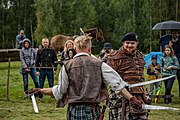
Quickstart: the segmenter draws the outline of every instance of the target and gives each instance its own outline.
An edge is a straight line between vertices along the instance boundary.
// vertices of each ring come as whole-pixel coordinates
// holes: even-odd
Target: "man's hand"
[[[140,110],[142,109],[142,101],[138,100],[136,100],[138,99],[134,96],[130,98],[130,102],[131,106],[135,109]]]
[[[29,93],[27,94],[41,94],[41,89],[39,88],[33,88],[27,92]]]
[[[36,75],[39,76],[40,74],[40,72],[36,72]]]
[[[170,70],[174,67],[173,66],[169,66],[165,69]]]

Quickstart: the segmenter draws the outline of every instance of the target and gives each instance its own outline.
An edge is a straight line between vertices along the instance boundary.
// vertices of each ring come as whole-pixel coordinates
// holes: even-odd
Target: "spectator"
[[[41,93],[49,95],[54,95],[55,99],[59,101],[58,103],[64,102],[62,99],[65,99],[65,101],[68,105],[67,116],[67,120],[99,120],[100,110],[98,106],[99,103],[103,100],[107,98],[107,88],[105,84],[105,81],[111,85],[113,91],[114,90],[118,95],[120,94],[126,98],[131,101],[132,102],[130,102],[133,107],[138,109],[142,109],[142,103],[133,96],[124,88],[126,84],[116,72],[109,66],[105,63],[95,58],[90,56],[91,54],[91,49],[92,45],[91,41],[91,37],[84,35],[75,39],[75,48],[77,52],[73,59],[67,61],[62,67],[59,76],[59,84],[55,86],[52,88],[36,89],[32,89],[29,93]]]
[[[24,35],[24,30],[21,30],[19,34],[19,35],[16,36],[16,47],[17,49],[21,49],[22,48],[22,44],[23,40],[27,37]]]
[[[37,69],[35,70],[37,70],[36,74],[39,75],[40,88],[43,88],[44,86],[44,84],[46,77],[47,76],[49,87],[53,87],[54,83],[54,76],[56,69],[57,65],[58,64],[54,62],[57,61],[57,57],[55,51],[51,48],[49,46],[49,42],[48,38],[43,38],[42,41],[42,48],[37,51],[36,64]],[[42,97],[43,97],[42,95],[40,100],[42,101]]]
[[[73,47],[74,47],[74,44],[72,40],[67,40],[64,46],[64,49],[61,56],[61,60],[66,61],[64,60],[69,59],[69,50],[72,49],[73,53],[76,54],[76,52]]]
[[[114,52],[113,51],[112,47],[110,43],[104,43],[104,46],[101,52],[101,53],[98,58],[102,60],[104,62],[108,61],[107,60],[108,55],[112,53],[110,52]]]
[[[178,60],[174,54],[174,52],[171,46],[170,45],[166,45],[165,47],[164,54],[161,60],[160,67],[161,65],[161,71],[162,77],[167,77],[172,75],[176,75],[177,70],[176,70],[179,66]],[[164,81],[165,88],[165,92],[164,103],[168,104],[172,102],[171,93],[171,91],[175,78],[174,76],[173,78],[171,78],[167,80]]]
[[[73,58],[76,54],[75,50],[73,49],[69,49],[68,54],[69,58],[68,56],[66,59],[67,60],[73,59]]]
[[[158,79],[162,77],[160,71],[160,64],[157,63],[157,57],[156,55],[152,56],[152,60],[151,58],[152,62],[148,67],[147,72],[148,76],[148,80],[153,80]],[[150,84],[149,96],[150,95],[152,95],[154,90],[154,85],[156,89],[156,91],[155,93],[157,93],[158,90],[161,85],[161,82],[156,82],[158,83],[154,83]]]
[[[36,75],[36,69],[34,68],[36,56],[36,52],[33,48],[29,47],[31,46],[31,43],[29,39],[25,38],[23,41],[23,47],[20,52],[20,58],[22,66],[21,65],[20,73],[22,74],[24,85],[24,92],[27,97],[28,91],[28,84],[29,78],[28,80],[28,75],[29,73],[34,82],[35,88],[40,88],[37,76]]]
[[[171,37],[172,35],[172,38],[169,43],[170,47],[171,45],[174,51],[174,54],[177,58],[180,65],[180,36],[178,31],[176,30],[172,30],[171,35],[172,33]],[[176,73],[179,86],[179,99],[180,97],[180,70],[177,70],[177,73]]]

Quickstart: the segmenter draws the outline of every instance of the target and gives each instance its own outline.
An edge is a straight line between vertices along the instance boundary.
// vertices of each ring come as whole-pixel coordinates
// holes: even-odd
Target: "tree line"
[[[159,41],[160,35],[167,34],[168,31],[152,31],[152,27],[157,23],[168,20],[173,20],[180,21],[180,11],[179,7],[180,3],[180,0],[87,0],[83,1],[77,0],[1,0],[0,7],[0,15],[1,13],[0,22],[0,49],[15,48],[15,38],[18,33],[21,29],[25,30],[25,34],[29,39],[34,41],[38,44],[40,44],[43,37],[47,37],[50,39],[54,36],[58,34],[67,35],[72,36],[80,33],[79,28],[87,29],[97,27],[103,30],[106,42],[110,42],[114,49],[118,49],[121,44],[120,40],[124,34],[132,31],[138,33],[139,45],[139,49],[145,53],[152,51],[160,51],[159,46]],[[93,52],[98,53],[102,49],[103,43],[94,43],[95,46]]]

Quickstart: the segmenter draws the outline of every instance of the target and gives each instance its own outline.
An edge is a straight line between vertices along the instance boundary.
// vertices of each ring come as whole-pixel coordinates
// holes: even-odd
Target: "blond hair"
[[[67,45],[68,43],[72,43],[73,46],[74,44],[75,43],[71,40],[67,40],[64,45],[64,50],[63,50],[65,54],[67,50],[68,52]]]
[[[87,35],[83,35],[78,37],[77,37],[74,42],[75,47],[76,47],[80,50],[86,49],[87,48],[91,46],[91,39],[93,38]]]

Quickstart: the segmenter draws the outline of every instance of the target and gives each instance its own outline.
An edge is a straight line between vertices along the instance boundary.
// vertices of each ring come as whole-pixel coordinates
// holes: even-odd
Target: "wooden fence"
[[[0,49],[0,62],[8,62],[8,61],[10,57],[11,61],[18,61],[21,59],[19,57],[20,49]]]

